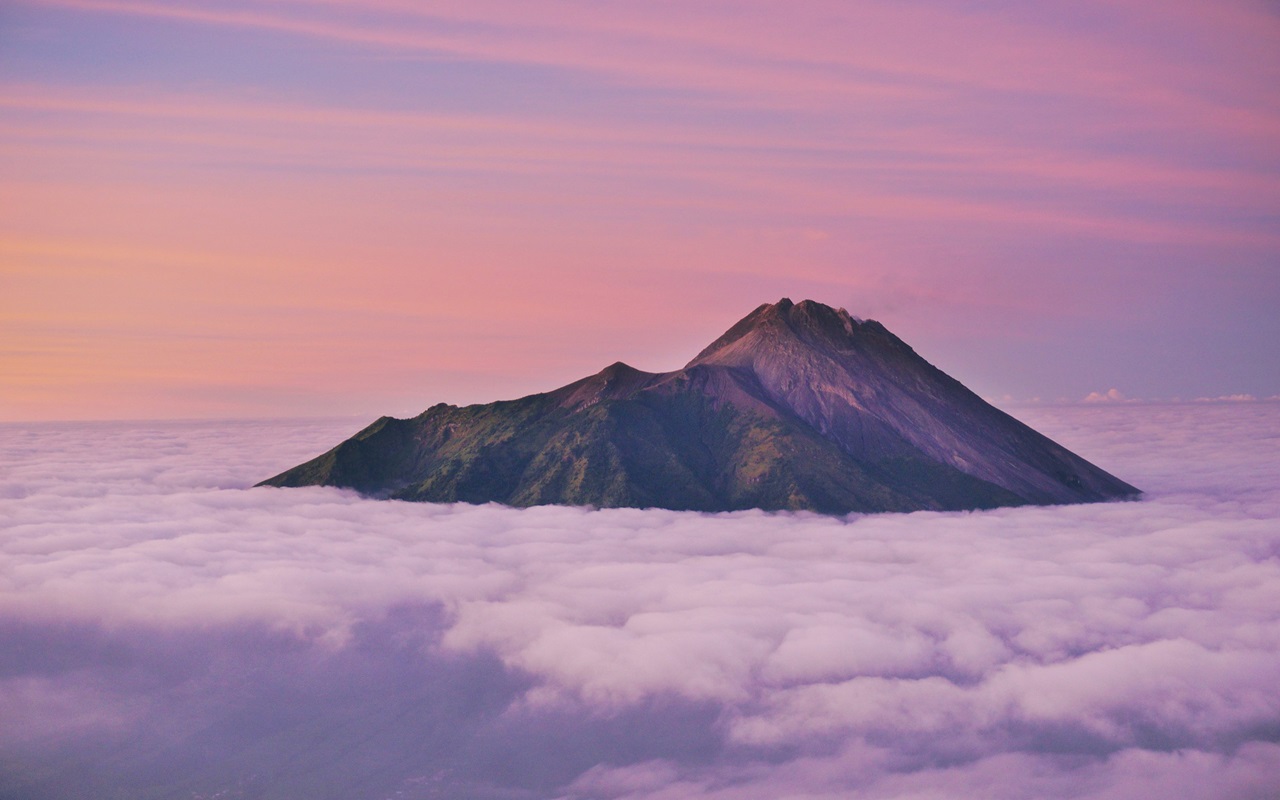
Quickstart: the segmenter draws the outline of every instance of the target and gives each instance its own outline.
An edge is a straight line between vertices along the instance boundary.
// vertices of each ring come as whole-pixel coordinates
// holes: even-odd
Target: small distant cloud
[[[1117,388],[1112,388],[1104,392],[1092,392],[1083,399],[1084,402],[1089,403],[1125,402],[1130,400],[1121,392]]]
[[[1224,402],[1254,402],[1258,399],[1252,394],[1243,393],[1239,394],[1224,395],[1215,397],[1202,397],[1196,398],[1195,402],[1205,403]]]
[[[1196,403],[1200,404],[1217,403],[1247,403],[1280,401],[1280,395],[1274,395],[1259,397],[1250,393],[1239,393],[1214,396],[1204,396],[1184,399],[1177,396],[1165,398],[1131,398],[1114,387],[1104,392],[1092,392],[1083,398],[1082,402],[1091,404],[1132,403]],[[1060,400],[1059,403],[1067,403],[1067,400]]]

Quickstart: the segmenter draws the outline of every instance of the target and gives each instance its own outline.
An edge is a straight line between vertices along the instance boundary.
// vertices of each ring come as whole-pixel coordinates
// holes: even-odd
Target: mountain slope
[[[698,510],[807,509],[829,513],[985,508],[1010,505],[1088,502],[1135,495],[1138,491],[994,408],[924,360],[881,325],[811,301],[794,304],[787,300],[758,307],[678,372],[648,374],[620,363],[555,391],[514,400],[460,408],[441,404],[408,421],[384,417],[327,453],[264,482],[272,486],[335,485],[379,497],[436,502],[497,502],[519,506],[558,504]]]

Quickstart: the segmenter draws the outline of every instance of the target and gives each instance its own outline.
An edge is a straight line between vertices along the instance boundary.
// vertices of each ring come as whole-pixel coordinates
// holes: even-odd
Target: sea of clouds
[[[1138,502],[974,512],[850,516],[430,505],[366,500],[345,490],[248,488],[353,433],[352,422],[0,424],[0,798],[102,797],[582,800],[598,798],[1276,798],[1280,785],[1280,402],[1222,404],[1134,404],[1022,409],[1028,423],[1148,493]]]

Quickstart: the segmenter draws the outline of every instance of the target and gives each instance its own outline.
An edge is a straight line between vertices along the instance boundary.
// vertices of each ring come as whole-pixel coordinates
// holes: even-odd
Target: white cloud
[[[1280,787],[1280,763],[1271,733],[1280,728],[1280,619],[1280,465],[1273,456],[1280,416],[1271,404],[1102,405],[1027,409],[1032,425],[1148,492],[1140,503],[833,518],[814,515],[441,506],[371,501],[337,489],[245,489],[352,432],[350,423],[0,426],[0,639],[17,660],[0,669],[0,713],[41,727],[13,726],[0,740],[38,772],[123,730],[135,736],[158,719],[186,720],[169,741],[203,754],[199,790],[211,789],[249,753],[303,744],[322,721],[351,743],[389,729],[368,709],[395,708],[411,741],[453,729],[460,744],[419,748],[381,771],[387,793],[431,785],[416,796],[717,797],[809,797],[942,797],[1002,775],[1005,797],[1123,797],[1170,791],[1172,775],[1242,797]],[[415,704],[424,683],[435,685],[430,711]],[[146,771],[115,778],[140,785],[160,779]],[[496,767],[514,747],[524,767]],[[210,750],[209,731],[227,729],[227,740]],[[301,772],[277,778],[298,791]]]
[[[1130,402],[1130,399],[1116,388],[1112,388],[1104,392],[1090,392],[1082,401],[1088,403]]]
[[[1254,395],[1245,393],[1239,393],[1237,394],[1225,395],[1214,397],[1202,397],[1196,398],[1196,402],[1254,402],[1258,399]]]

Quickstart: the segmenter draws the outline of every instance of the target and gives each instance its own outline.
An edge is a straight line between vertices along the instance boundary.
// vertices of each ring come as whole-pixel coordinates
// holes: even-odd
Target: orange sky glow
[[[6,4],[0,21],[0,420],[412,414],[435,402],[481,402],[549,389],[622,359],[644,370],[674,369],[758,303],[809,297],[882,321],[935,363],[985,395],[1073,399],[1116,386],[1130,398],[1280,393],[1280,18],[1274,3],[1100,2],[1039,4],[686,2],[435,2],[58,0]]]

